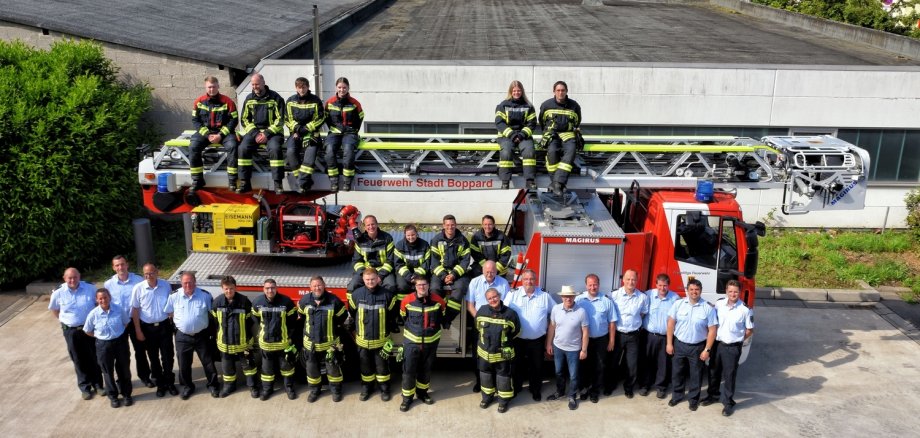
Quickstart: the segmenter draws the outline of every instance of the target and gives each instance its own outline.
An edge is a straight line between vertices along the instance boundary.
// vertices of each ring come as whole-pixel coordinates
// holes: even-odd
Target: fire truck
[[[648,290],[659,272],[670,275],[672,289],[683,295],[688,279],[701,280],[705,298],[714,303],[730,278],[742,283],[741,299],[754,306],[759,236],[765,235],[764,223],[745,223],[735,195],[741,190],[782,189],[782,212],[789,215],[817,211],[863,209],[870,158],[865,150],[830,136],[776,136],[759,139],[727,136],[585,136],[564,194],[559,197],[544,189],[527,190],[522,177],[514,177],[510,188],[517,191],[505,231],[512,240],[519,274],[524,268],[536,271],[539,285],[551,294],[565,285],[582,286],[586,273],[598,274],[602,291],[618,289],[622,273],[630,268],[639,272],[639,289]],[[146,207],[154,214],[183,215],[191,253],[169,281],[177,283],[181,272],[196,271],[199,286],[217,295],[221,276],[234,275],[242,292],[260,293],[264,278],[275,278],[281,292],[296,300],[309,292],[309,278],[321,274],[331,290],[342,298],[351,276],[351,239],[360,220],[360,206],[337,205],[320,162],[311,192],[296,193],[296,178],[288,171],[284,187],[292,191],[275,195],[266,160],[255,162],[252,193],[238,194],[227,189],[226,156],[217,148],[205,153],[206,188],[191,195],[188,148],[190,131],[160,147],[147,150],[138,171]],[[483,196],[501,188],[496,175],[499,147],[492,135],[365,134],[356,154],[355,190],[411,192],[480,190]],[[468,357],[472,351],[466,341],[468,318],[460,318],[442,338],[438,356]],[[548,187],[549,175],[538,175],[537,187]],[[402,230],[389,230],[397,241]],[[429,240],[435,232],[420,234]]]

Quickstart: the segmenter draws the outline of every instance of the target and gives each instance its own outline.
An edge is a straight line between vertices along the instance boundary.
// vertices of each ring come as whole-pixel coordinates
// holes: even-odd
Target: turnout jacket
[[[515,349],[511,348],[511,357],[503,357],[502,352],[503,348],[512,346],[512,340],[520,334],[520,318],[514,310],[502,303],[498,310],[493,309],[488,305],[483,305],[477,311],[475,321],[479,336],[477,347],[477,356],[490,363],[494,363],[513,359]]]
[[[441,336],[441,325],[444,321],[444,317],[446,309],[446,303],[439,295],[430,293],[426,298],[419,298],[416,293],[411,293],[404,298],[400,305],[400,314],[405,320],[403,335],[405,341],[418,344],[431,344],[438,341]]]
[[[200,135],[204,136],[214,133],[219,133],[222,139],[229,135],[235,131],[238,123],[238,119],[236,103],[226,95],[218,94],[212,97],[206,94],[196,99],[193,105],[192,116],[193,123],[196,130]]]
[[[375,289],[370,289],[365,286],[359,288],[352,293],[348,294],[349,311],[354,319],[356,334],[355,342],[358,347],[369,349],[375,349],[383,347],[389,337],[389,333],[395,325],[396,298],[393,292],[384,286],[378,285]]]
[[[536,125],[537,116],[533,105],[529,102],[523,99],[508,99],[501,102],[496,108],[495,123],[499,136],[508,138],[512,137],[515,133],[519,132],[524,135],[524,139],[531,138]]]
[[[393,239],[388,233],[378,230],[376,238],[371,238],[366,231],[358,234],[355,238],[353,261],[353,266],[354,272],[361,273],[368,267],[372,267],[376,268],[381,278],[389,274],[393,271],[393,258],[395,246]]]
[[[342,98],[335,95],[326,102],[327,123],[330,134],[337,134],[356,133],[359,131],[364,118],[364,113],[360,103],[349,94]]]
[[[295,93],[287,99],[285,112],[286,116],[285,121],[285,125],[292,136],[296,133],[303,139],[318,136],[320,129],[323,125],[326,117],[323,102],[315,95],[310,92],[303,96]]]
[[[327,291],[323,295],[318,304],[311,293],[303,296],[298,303],[297,310],[305,316],[303,346],[306,351],[325,351],[339,343],[339,329],[345,321],[347,317],[345,306],[338,297]]]
[[[260,348],[265,351],[283,351],[291,345],[291,337],[296,310],[293,301],[288,297],[279,293],[270,302],[265,295],[256,298],[252,305],[253,309],[252,314],[254,321],[259,323],[258,339]]]
[[[399,242],[395,245],[394,254],[395,268],[398,275],[408,282],[410,282],[413,276],[429,277],[429,266],[431,255],[429,242],[419,238],[414,243],[410,243],[404,239]]]
[[[285,100],[277,93],[265,86],[264,92],[262,96],[256,96],[255,93],[250,93],[245,99],[242,107],[241,120],[244,135],[252,133],[261,130],[267,130],[271,135],[283,134],[283,123],[285,115]]]
[[[231,354],[239,354],[253,346],[252,323],[251,317],[252,305],[249,299],[240,293],[236,293],[229,301],[224,294],[213,299],[211,314],[217,321],[217,345],[220,352]]]
[[[443,230],[431,240],[431,263],[432,273],[443,280],[452,270],[458,277],[464,275],[469,267],[471,258],[469,241],[458,229],[452,238],[447,238]]]
[[[539,118],[539,122],[544,134],[548,132],[559,136],[562,141],[567,141],[575,137],[575,129],[579,127],[581,122],[581,109],[579,103],[567,97],[563,103],[558,103],[554,98],[550,98],[543,103],[540,108]]]
[[[507,271],[512,253],[511,243],[505,234],[497,229],[493,230],[492,236],[487,237],[482,229],[475,231],[470,242],[471,253],[473,262],[481,266],[488,260],[495,261],[500,275],[504,275]]]

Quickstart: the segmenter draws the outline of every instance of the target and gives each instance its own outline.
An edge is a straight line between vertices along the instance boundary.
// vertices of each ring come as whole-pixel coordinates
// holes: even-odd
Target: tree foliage
[[[136,146],[144,140],[139,124],[141,116],[150,108],[150,90],[144,85],[124,85],[117,80],[117,68],[104,55],[103,49],[95,43],[64,41],[56,43],[47,51],[32,48],[20,42],[0,41],[0,223],[0,285],[20,282],[51,273],[58,274],[67,265],[83,267],[124,249],[131,240],[131,218],[138,213],[140,201],[136,172]]]
[[[893,3],[888,1],[889,7],[880,0],[752,0],[756,3],[790,11],[883,31],[915,37],[920,37],[920,33],[916,27],[918,16],[914,8],[918,0],[905,0]]]

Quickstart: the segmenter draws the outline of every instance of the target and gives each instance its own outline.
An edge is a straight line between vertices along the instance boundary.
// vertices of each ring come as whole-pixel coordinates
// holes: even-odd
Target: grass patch
[[[760,263],[757,280],[759,285],[770,286],[825,288],[856,288],[860,279],[873,286],[910,286],[916,294],[920,294],[920,277],[915,273],[920,272],[920,243],[908,232],[897,231],[878,234],[868,231],[842,231],[771,229],[760,242]]]

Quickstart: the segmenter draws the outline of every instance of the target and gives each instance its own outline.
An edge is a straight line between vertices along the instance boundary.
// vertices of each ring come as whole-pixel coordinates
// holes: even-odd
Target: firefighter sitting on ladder
[[[447,308],[444,327],[449,329],[452,322],[461,311],[463,299],[467,292],[470,280],[467,272],[470,262],[470,246],[465,236],[456,229],[456,219],[453,215],[449,214],[442,219],[443,230],[434,237],[431,242],[431,248],[432,258],[431,262],[432,270],[431,289],[442,296],[445,296],[444,287],[448,285],[452,287],[450,297],[446,299],[447,303]]]
[[[499,134],[498,142],[500,146],[499,176],[502,182],[500,188],[508,190],[514,164],[513,151],[516,145],[519,149],[522,157],[523,173],[528,191],[536,189],[535,178],[536,162],[532,134],[536,124],[536,114],[533,106],[527,98],[523,85],[520,81],[515,80],[510,83],[507,98],[496,107],[495,124]]]
[[[355,233],[354,255],[352,260],[354,273],[351,281],[346,290],[350,292],[363,285],[362,274],[366,268],[372,267],[376,269],[382,283],[386,287],[391,290],[395,290],[396,286],[395,276],[391,275],[393,271],[393,265],[395,244],[391,236],[386,232],[379,230],[376,217],[368,214],[363,220],[365,231],[361,233]]]
[[[225,95],[219,93],[219,80],[213,76],[207,76],[204,80],[206,93],[195,100],[192,115],[193,121],[196,131],[191,137],[189,146],[190,174],[193,184],[189,192],[197,191],[205,187],[204,171],[202,155],[205,148],[212,144],[222,144],[227,158],[227,172],[231,180],[231,190],[235,189],[237,174],[237,152],[238,144],[235,130],[238,123],[237,109],[234,100]]]
[[[275,192],[280,194],[282,190],[282,182],[284,174],[284,162],[281,150],[284,134],[285,101],[278,93],[268,88],[261,74],[255,73],[251,78],[252,91],[246,98],[242,107],[240,121],[242,125],[244,135],[239,147],[239,176],[242,180],[236,193],[245,193],[251,191],[251,181],[253,158],[259,145],[267,145],[272,176]]]
[[[562,81],[557,81],[553,88],[554,97],[545,101],[541,106],[538,119],[543,132],[543,146],[547,149],[546,162],[546,167],[552,179],[551,189],[554,195],[559,196],[563,194],[569,175],[572,170],[577,148],[576,139],[581,121],[581,109],[577,102],[567,97],[568,88],[566,83]]]
[[[300,77],[295,80],[296,93],[288,98],[286,105],[286,119],[285,123],[290,133],[286,146],[286,157],[292,169],[296,169],[294,173],[299,176],[298,180],[300,192],[305,194],[312,186],[312,176],[316,156],[321,145],[320,130],[325,121],[324,105],[320,98],[310,92],[310,83],[306,78]]]
[[[332,192],[337,192],[339,186],[337,152],[339,148],[343,149],[343,161],[344,191],[350,191],[352,187],[352,181],[355,174],[355,153],[360,142],[359,132],[364,117],[364,113],[360,103],[350,95],[350,85],[348,79],[340,76],[336,81],[336,94],[326,102],[327,123],[329,131],[325,140],[325,159]]]
[[[429,394],[431,373],[441,335],[441,326],[446,308],[444,300],[436,294],[430,293],[428,281],[424,278],[417,278],[414,285],[415,292],[407,295],[401,302],[400,314],[405,320],[403,352],[402,400],[400,411],[407,412],[415,396],[428,406],[435,403]]]

